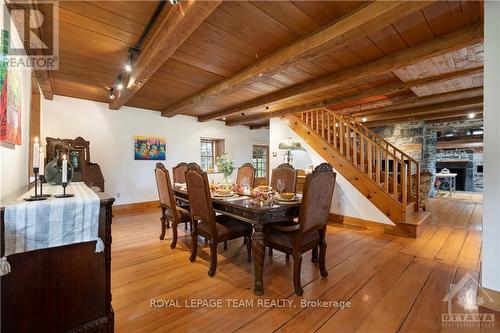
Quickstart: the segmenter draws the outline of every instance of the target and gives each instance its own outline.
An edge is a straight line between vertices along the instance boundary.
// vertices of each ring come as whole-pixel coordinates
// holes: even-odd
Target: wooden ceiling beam
[[[415,87],[424,86],[430,84],[437,84],[445,82],[449,80],[465,77],[483,72],[483,66],[475,68],[468,69],[426,78],[404,82],[399,82],[365,90],[363,92],[347,96],[337,97],[297,106],[277,110],[270,113],[263,113],[245,117],[236,120],[228,121],[226,125],[239,125],[255,121],[274,117],[278,117],[299,112],[303,112],[324,107],[326,107],[355,100],[360,100],[364,98],[380,95],[388,95],[400,92]],[[338,110],[334,112],[342,112],[342,108]],[[482,87],[477,89],[482,89]]]
[[[259,124],[251,125],[249,126],[250,130],[263,129],[269,129],[269,123],[265,122],[267,123]]]
[[[327,75],[319,79],[310,81],[283,89],[276,92],[241,103],[236,106],[198,118],[201,121],[215,119],[243,112],[250,109],[259,108],[263,109],[267,105],[304,95],[318,93],[336,88],[351,82],[383,74],[392,71],[441,55],[473,45],[483,40],[483,26],[480,24],[476,24],[453,31],[447,34],[421,43],[409,48],[368,63]]]
[[[324,28],[282,48],[227,79],[208,88],[203,91],[164,108],[161,115],[170,117],[181,113],[183,109],[196,107],[212,98],[241,89],[243,85],[248,85],[271,77],[275,74],[293,65],[306,60],[312,60],[327,50],[343,46],[349,42],[378,30],[417,10],[432,4],[424,1],[375,1],[347,15]]]
[[[483,103],[483,96],[479,96],[470,98],[432,104],[414,107],[412,103],[401,106],[400,107],[389,112],[381,112],[368,117],[368,122],[397,118],[397,119],[430,113],[439,113],[453,110],[482,109]],[[361,121],[362,116],[353,117],[358,121]]]
[[[46,69],[33,69],[39,87],[45,99],[49,100],[53,100],[54,92],[54,87],[51,72]],[[25,27],[23,26],[24,22],[24,17],[20,17],[11,10],[21,7],[33,10],[39,11],[38,4],[32,2],[28,3],[24,2],[7,1],[6,6],[9,11],[12,20],[15,26],[18,31],[24,31]],[[27,37],[23,42],[25,50],[30,50],[30,56],[45,56],[45,52],[41,49],[34,49],[29,47],[30,40]],[[33,22],[32,25],[37,28],[31,28],[42,41],[44,40],[43,33],[39,27],[42,25],[41,22]],[[43,20],[43,18],[37,15],[34,15],[29,18],[35,20]],[[21,36],[25,33],[21,34]]]
[[[388,112],[395,110],[399,110],[406,107],[416,107],[428,105],[443,102],[449,102],[455,100],[470,98],[481,96],[483,96],[483,87],[478,87],[476,88],[472,88],[448,92],[434,95],[430,95],[418,98],[413,102],[409,103],[398,103],[390,105],[383,107],[374,107],[374,108],[357,111],[350,113],[353,116],[357,116],[361,117],[368,116],[381,113]],[[333,110],[336,112],[340,112],[343,110]]]
[[[438,123],[447,121],[451,121],[468,120],[468,113],[475,113],[476,118],[483,118],[483,112],[482,108],[479,109],[473,109],[454,111],[440,113],[436,113],[426,114],[410,117],[406,117],[389,119],[365,123],[364,125],[368,127],[378,127],[397,123],[408,122],[416,122],[421,121]]]
[[[124,88],[115,99],[110,102],[110,109],[118,109],[134,96],[163,64],[166,60],[170,58],[174,53],[220,4],[223,0],[215,0],[211,1],[182,1],[171,8],[169,12],[164,18],[155,34],[151,39],[146,48],[141,52],[134,65],[127,84],[124,84]]]

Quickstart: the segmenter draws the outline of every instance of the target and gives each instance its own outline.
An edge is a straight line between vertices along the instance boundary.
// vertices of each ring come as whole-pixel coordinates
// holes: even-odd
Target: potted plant
[[[229,158],[227,153],[224,153],[216,158],[216,162],[219,172],[223,172],[224,176],[224,180],[226,184],[230,184],[231,182],[230,177],[234,170],[234,161],[230,159]]]

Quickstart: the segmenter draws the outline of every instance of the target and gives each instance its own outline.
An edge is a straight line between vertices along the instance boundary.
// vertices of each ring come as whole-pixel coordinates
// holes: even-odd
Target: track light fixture
[[[109,90],[109,98],[110,100],[114,100],[116,98],[114,89],[112,88],[110,89]]]

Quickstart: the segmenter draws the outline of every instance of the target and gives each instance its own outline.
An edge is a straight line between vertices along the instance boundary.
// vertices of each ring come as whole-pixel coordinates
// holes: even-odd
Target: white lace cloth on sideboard
[[[90,241],[96,241],[96,252],[103,252],[104,244],[98,236],[100,200],[96,193],[83,183],[83,182],[69,184],[66,189],[66,193],[75,194],[71,198],[58,198],[52,197],[42,201],[26,201],[22,199],[34,194],[34,188],[24,194],[15,201],[5,206],[4,220],[5,228],[4,236],[5,242],[5,254],[0,260],[0,276],[8,274],[11,268],[6,257],[12,254]],[[44,183],[43,194],[62,194],[62,186],[52,186]]]

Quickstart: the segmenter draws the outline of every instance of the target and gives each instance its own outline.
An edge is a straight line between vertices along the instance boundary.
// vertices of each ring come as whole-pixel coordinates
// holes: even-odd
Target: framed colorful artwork
[[[134,139],[134,160],[166,160],[166,139],[159,137],[135,136]]]
[[[0,86],[1,90],[0,101],[0,141],[2,141],[17,145],[21,145],[21,135],[22,93],[21,70],[13,69],[8,69],[6,58],[8,55],[9,35],[9,31],[1,30],[1,37],[0,62]]]

